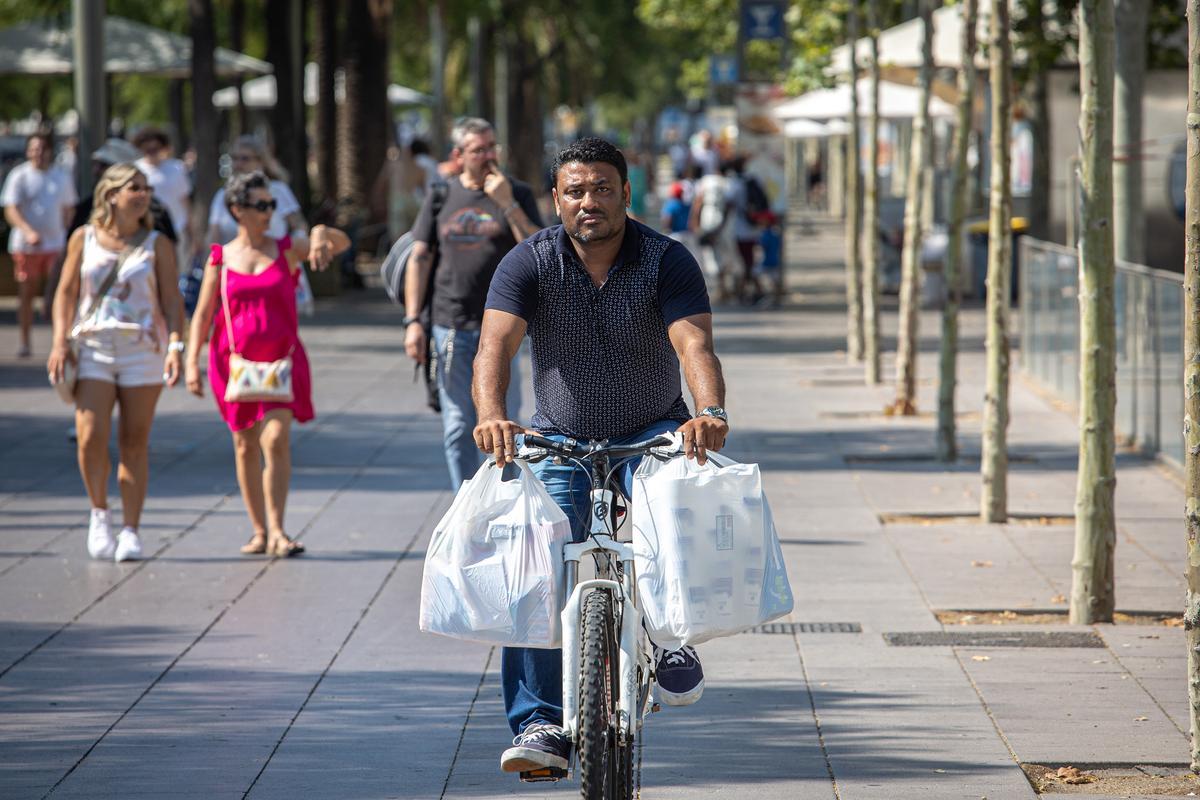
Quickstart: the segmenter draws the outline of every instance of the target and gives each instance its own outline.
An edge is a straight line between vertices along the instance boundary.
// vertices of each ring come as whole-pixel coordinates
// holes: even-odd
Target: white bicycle
[[[588,800],[629,800],[635,796],[635,754],[640,752],[640,736],[644,715],[659,708],[653,699],[654,678],[652,652],[637,603],[633,548],[615,535],[627,515],[628,501],[614,477],[622,463],[635,457],[652,457],[664,460],[684,456],[679,437],[665,434],[637,444],[610,446],[605,442],[560,442],[529,434],[517,438],[517,458],[533,463],[552,457],[560,464],[572,463],[590,475],[590,521],[587,539],[564,546],[566,600],[561,613],[563,649],[563,727],[574,748],[566,770],[550,768],[520,773],[523,781],[555,781],[569,777],[577,755],[582,797]],[[590,554],[596,563],[596,578],[579,581],[580,561]]]

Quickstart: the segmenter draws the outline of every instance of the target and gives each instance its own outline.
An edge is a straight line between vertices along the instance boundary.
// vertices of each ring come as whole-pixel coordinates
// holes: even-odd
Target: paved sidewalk
[[[123,566],[89,561],[84,548],[86,504],[66,431],[70,415],[43,383],[48,327],[38,328],[33,361],[16,361],[13,311],[0,310],[0,580],[0,798],[473,798],[578,796],[578,782],[526,786],[498,772],[498,754],[509,742],[499,694],[498,652],[417,632],[416,617],[424,546],[448,501],[438,419],[425,410],[400,351],[397,317],[378,295],[326,302],[301,331],[314,365],[318,419],[296,430],[288,528],[310,548],[304,557],[279,562],[237,555],[249,532],[234,477],[230,440],[212,405],[178,389],[164,394],[153,436],[151,486],[143,529],[148,560]],[[818,220],[810,236],[792,239],[792,300],[781,310],[718,309],[716,336],[729,387],[730,455],[762,464],[797,600],[790,622],[858,622],[862,633],[744,634],[703,645],[708,690],[699,705],[655,714],[647,722],[641,772],[642,798],[923,798],[1036,798],[1018,762],[1053,766],[1186,765],[1188,715],[1183,631],[1166,626],[941,625],[939,611],[1063,611],[1069,591],[1073,528],[1054,519],[1073,513],[1076,420],[1016,377],[1012,384],[1010,509],[1023,518],[999,527],[956,521],[882,523],[881,515],[967,515],[977,513],[982,313],[965,311],[959,399],[963,460],[948,466],[933,462],[932,418],[890,419],[877,414],[891,394],[891,358],[884,387],[863,387],[860,367],[845,363],[840,226]],[[1169,472],[1123,453],[1118,486],[1117,599],[1121,610],[1172,613],[1183,607],[1181,491]],[[883,634],[941,632],[1095,631],[1095,647],[893,646]],[[920,410],[934,408],[938,321],[922,318]]]

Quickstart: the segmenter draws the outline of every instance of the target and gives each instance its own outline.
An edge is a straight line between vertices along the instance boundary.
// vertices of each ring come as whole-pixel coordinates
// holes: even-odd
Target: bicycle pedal
[[[520,772],[520,780],[523,782],[556,782],[567,777],[568,773],[566,770],[552,767],[548,767],[537,770],[525,771]]]

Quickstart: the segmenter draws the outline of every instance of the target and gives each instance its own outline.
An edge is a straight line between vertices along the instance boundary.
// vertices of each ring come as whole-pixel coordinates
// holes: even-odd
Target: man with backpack
[[[453,157],[461,163],[461,172],[449,180],[437,214],[433,208],[436,192],[428,192],[413,228],[415,241],[405,277],[405,349],[409,357],[422,365],[431,356],[441,409],[446,457],[453,490],[477,470],[482,458],[472,437],[477,418],[471,395],[474,362],[488,289],[497,266],[511,249],[543,226],[530,186],[508,178],[498,169],[495,133],[490,123],[475,117],[460,121],[452,131]],[[427,333],[416,310],[423,309],[431,280],[432,346],[427,354]],[[510,383],[509,409],[520,408],[520,381]]]
[[[769,200],[758,179],[745,171],[745,161],[742,156],[730,162],[731,201],[734,208],[733,229],[742,268],[736,282],[735,296],[743,303],[756,303],[764,294],[755,271],[756,249],[760,242],[761,235],[760,222],[763,214],[769,211]],[[752,293],[747,291],[752,286]]]

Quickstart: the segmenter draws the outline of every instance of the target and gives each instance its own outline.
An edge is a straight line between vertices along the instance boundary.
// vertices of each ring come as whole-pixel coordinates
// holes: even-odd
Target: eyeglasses
[[[488,145],[483,145],[467,150],[463,151],[465,155],[474,156],[482,155],[491,152],[498,152],[499,148],[497,144],[493,143]]]
[[[253,209],[262,213],[273,212],[277,207],[277,201],[273,199],[269,200],[262,200],[252,203],[239,204],[241,208]]]

